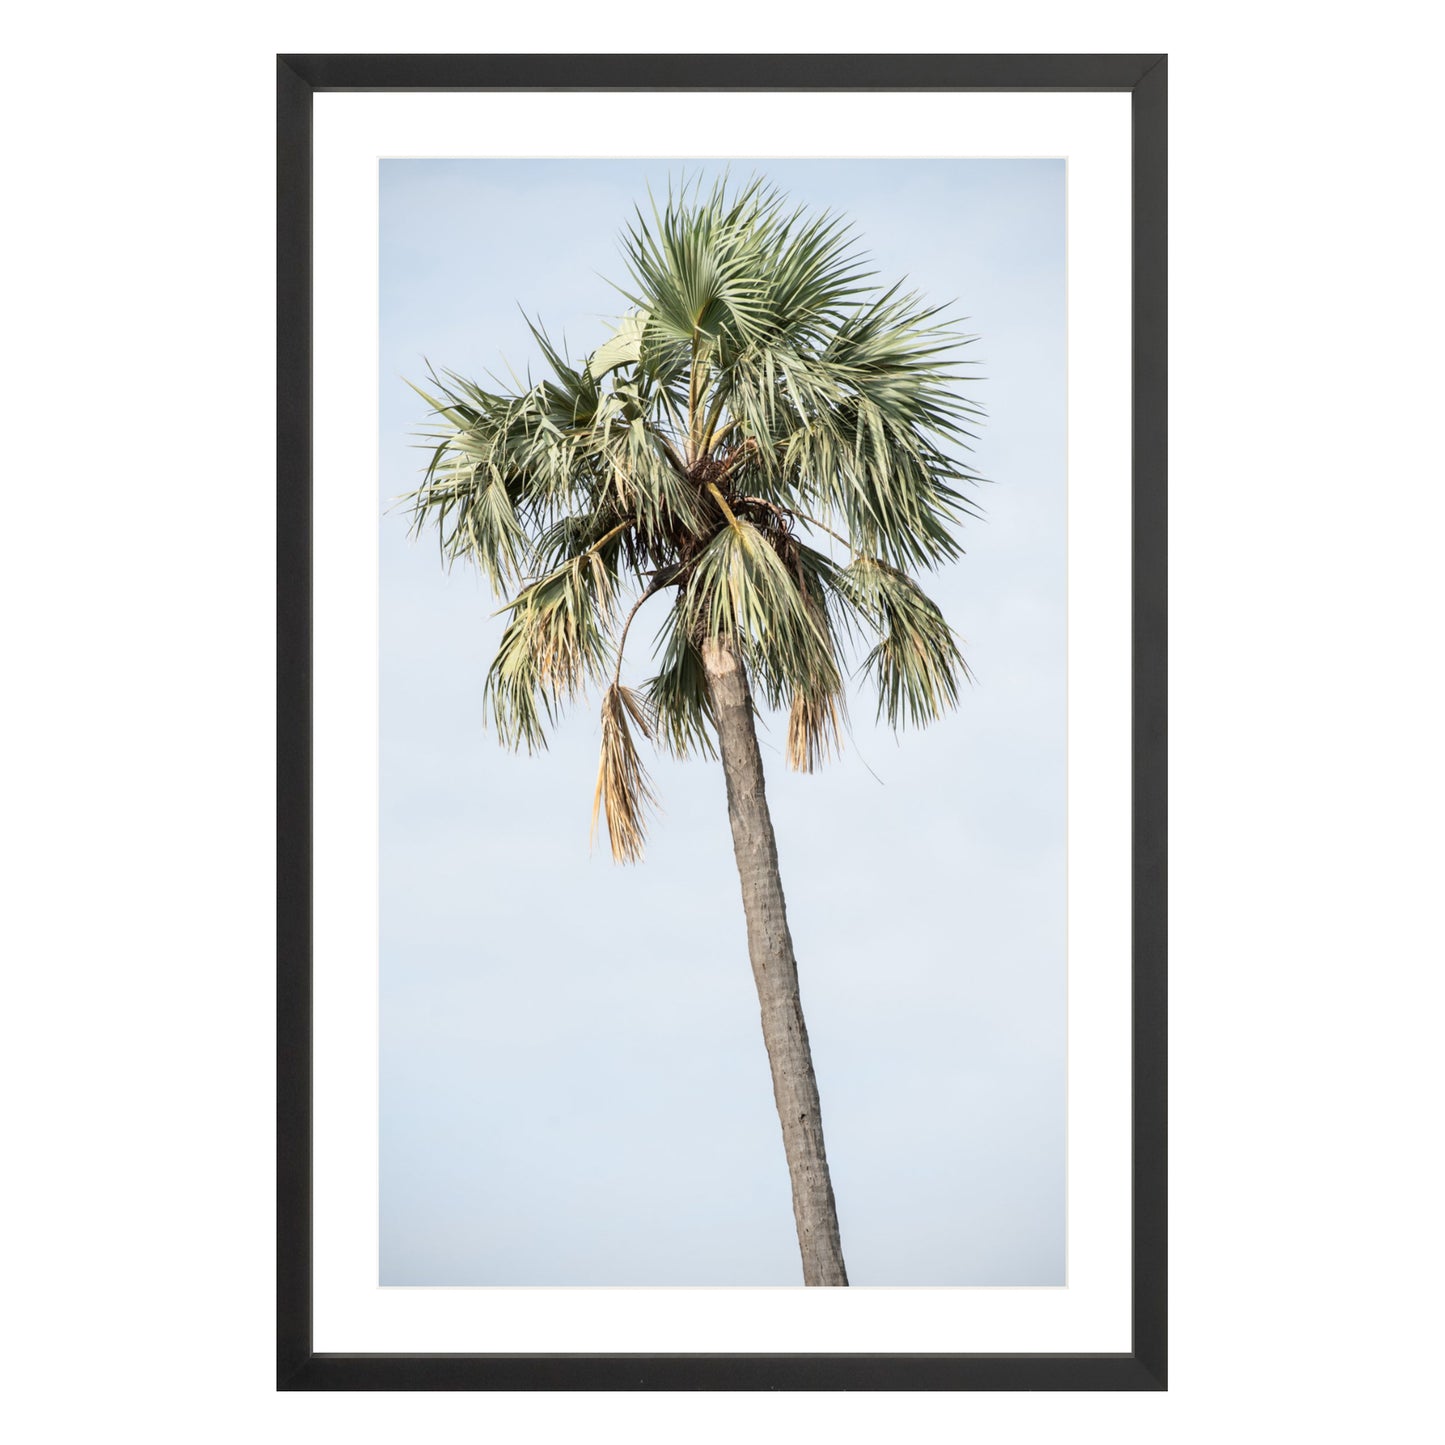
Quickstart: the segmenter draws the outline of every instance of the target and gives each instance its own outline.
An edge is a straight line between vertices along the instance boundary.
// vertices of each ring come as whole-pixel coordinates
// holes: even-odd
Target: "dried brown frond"
[[[817,700],[795,690],[790,714],[786,746],[787,763],[793,770],[811,773],[836,752],[841,752],[840,720],[836,697],[830,693]]]
[[[632,690],[615,682],[605,690],[602,703],[602,737],[598,779],[594,800],[591,835],[594,840],[600,811],[605,810],[609,842],[615,863],[636,863],[642,859],[645,830],[644,812],[656,802],[649,778],[640,762],[632,736],[629,717],[649,739],[652,735],[652,722],[645,707]]]

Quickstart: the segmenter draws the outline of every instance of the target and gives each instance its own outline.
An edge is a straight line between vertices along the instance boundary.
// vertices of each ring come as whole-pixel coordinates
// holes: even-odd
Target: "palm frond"
[[[840,573],[839,581],[860,613],[870,618],[881,634],[880,640],[864,660],[862,670],[872,675],[879,692],[878,712],[897,730],[907,723],[923,727],[957,705],[959,683],[972,677],[952,631],[936,604],[909,577],[876,559],[858,558]]]
[[[717,756],[711,730],[715,727],[712,702],[700,648],[688,633],[681,608],[674,605],[668,612],[656,642],[665,640],[659,672],[645,684],[646,697],[656,725],[656,742],[680,760],[698,752],[710,758]]]
[[[691,635],[700,638],[725,636],[735,641],[756,674],[770,706],[783,705],[799,687],[815,692],[831,692],[838,675],[835,653],[825,616],[806,597],[771,539],[749,520],[740,519],[722,529],[695,559],[680,604],[683,620]]]
[[[616,863],[632,863],[642,860],[645,834],[645,812],[656,803],[648,775],[642,767],[630,729],[634,723],[649,739],[653,728],[642,703],[630,689],[613,682],[605,689],[602,702],[602,736],[598,777],[594,798],[591,833],[594,840],[600,811],[605,813],[611,855]]]
[[[646,330],[663,342],[739,341],[754,333],[767,321],[763,301],[766,271],[759,263],[759,240],[782,203],[779,193],[756,180],[729,200],[723,180],[704,199],[697,185],[669,195],[662,210],[653,201],[651,222],[639,209],[621,240],[636,294],[624,291],[633,304],[648,312]]]
[[[812,773],[835,753],[841,751],[841,692],[816,696],[798,689],[793,696],[786,741],[786,756],[789,767],[796,771]]]
[[[546,746],[542,720],[554,721],[561,704],[578,694],[589,679],[601,680],[609,659],[608,627],[612,614],[612,578],[595,554],[575,556],[548,576],[527,587],[503,610],[511,614],[487,677],[484,695],[504,744],[516,748],[525,746],[529,752]]]

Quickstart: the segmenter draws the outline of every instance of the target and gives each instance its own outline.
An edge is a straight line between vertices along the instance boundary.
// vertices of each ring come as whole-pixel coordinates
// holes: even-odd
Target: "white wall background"
[[[29,1440],[95,1439],[126,1430],[158,1441],[564,1439],[618,1430],[643,1440],[770,1438],[803,1426],[843,1437],[1152,1441],[1407,1438],[1437,1363],[1440,1260],[1433,1090],[1440,1023],[1438,657],[1440,298],[1435,85],[1416,7],[1387,2],[1349,20],[1274,2],[1203,7],[1019,5],[995,18],[919,4],[837,11],[824,32],[754,0],[731,6],[726,41],[732,49],[1170,51],[1173,116],[1173,900],[1173,1386],[1169,1396],[1133,1397],[278,1397],[271,1392],[271,362],[273,53],[278,50],[701,50],[716,40],[715,18],[661,6],[513,13],[443,0],[421,12],[332,4],[204,8],[152,3],[25,13],[13,42],[5,105],[9,144],[4,553],[6,788],[4,1083],[10,1184],[5,1195],[11,1383],[3,1408]]]

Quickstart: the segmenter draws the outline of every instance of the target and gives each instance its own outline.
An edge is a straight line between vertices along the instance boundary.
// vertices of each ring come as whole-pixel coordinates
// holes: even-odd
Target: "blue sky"
[[[519,307],[585,355],[623,307],[617,234],[648,189],[717,163],[679,161],[405,161],[381,163],[380,390],[381,434],[381,1283],[399,1285],[787,1285],[801,1282],[786,1171],[758,1018],[718,765],[648,760],[662,803],[642,866],[619,869],[587,840],[599,731],[595,705],[579,705],[536,758],[506,754],[483,724],[482,687],[501,627],[485,583],[461,568],[445,573],[433,538],[412,541],[394,500],[418,483],[424,406],[402,379],[422,380],[426,361],[475,377],[539,365]],[[844,755],[813,777],[784,769],[781,718],[760,735],[851,1283],[855,1285],[1055,1285],[1063,1283],[1065,1092],[1065,498],[1064,167],[1062,161],[734,161],[733,175],[766,174],[800,203],[847,213],[886,283],[898,278],[965,315],[980,378],[962,389],[989,411],[974,457],[986,519],[964,528],[965,558],[924,581],[962,637],[977,683],[943,724],[895,739],[856,691]],[[633,681],[646,675],[639,617]]]

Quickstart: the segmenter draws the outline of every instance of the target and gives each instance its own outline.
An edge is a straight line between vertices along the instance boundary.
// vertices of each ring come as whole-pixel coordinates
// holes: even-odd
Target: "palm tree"
[[[601,757],[593,808],[593,834],[601,810],[615,861],[638,861],[654,791],[637,751],[636,733],[677,756],[720,754],[755,981],[788,1165],[805,1285],[847,1285],[813,1069],[754,720],[760,706],[788,710],[786,760],[809,773],[841,745],[849,642],[872,638],[861,667],[878,686],[878,711],[896,728],[927,723],[955,704],[967,667],[942,613],[908,574],[960,555],[951,529],[971,508],[955,484],[977,479],[956,455],[978,410],[957,396],[957,335],[916,295],[874,285],[841,218],[790,208],[777,190],[758,179],[742,187],[687,185],[624,230],[627,314],[600,347],[574,365],[538,325],[531,328],[550,374],[495,391],[445,371],[420,392],[438,419],[426,435],[432,461],[411,501],[416,529],[435,523],[445,557],[473,561],[507,601],[507,623],[485,684],[488,706],[504,745],[538,749],[562,705],[594,682],[601,688]],[[656,673],[637,686],[622,682],[627,633],[645,602],[667,593],[654,653]]]

